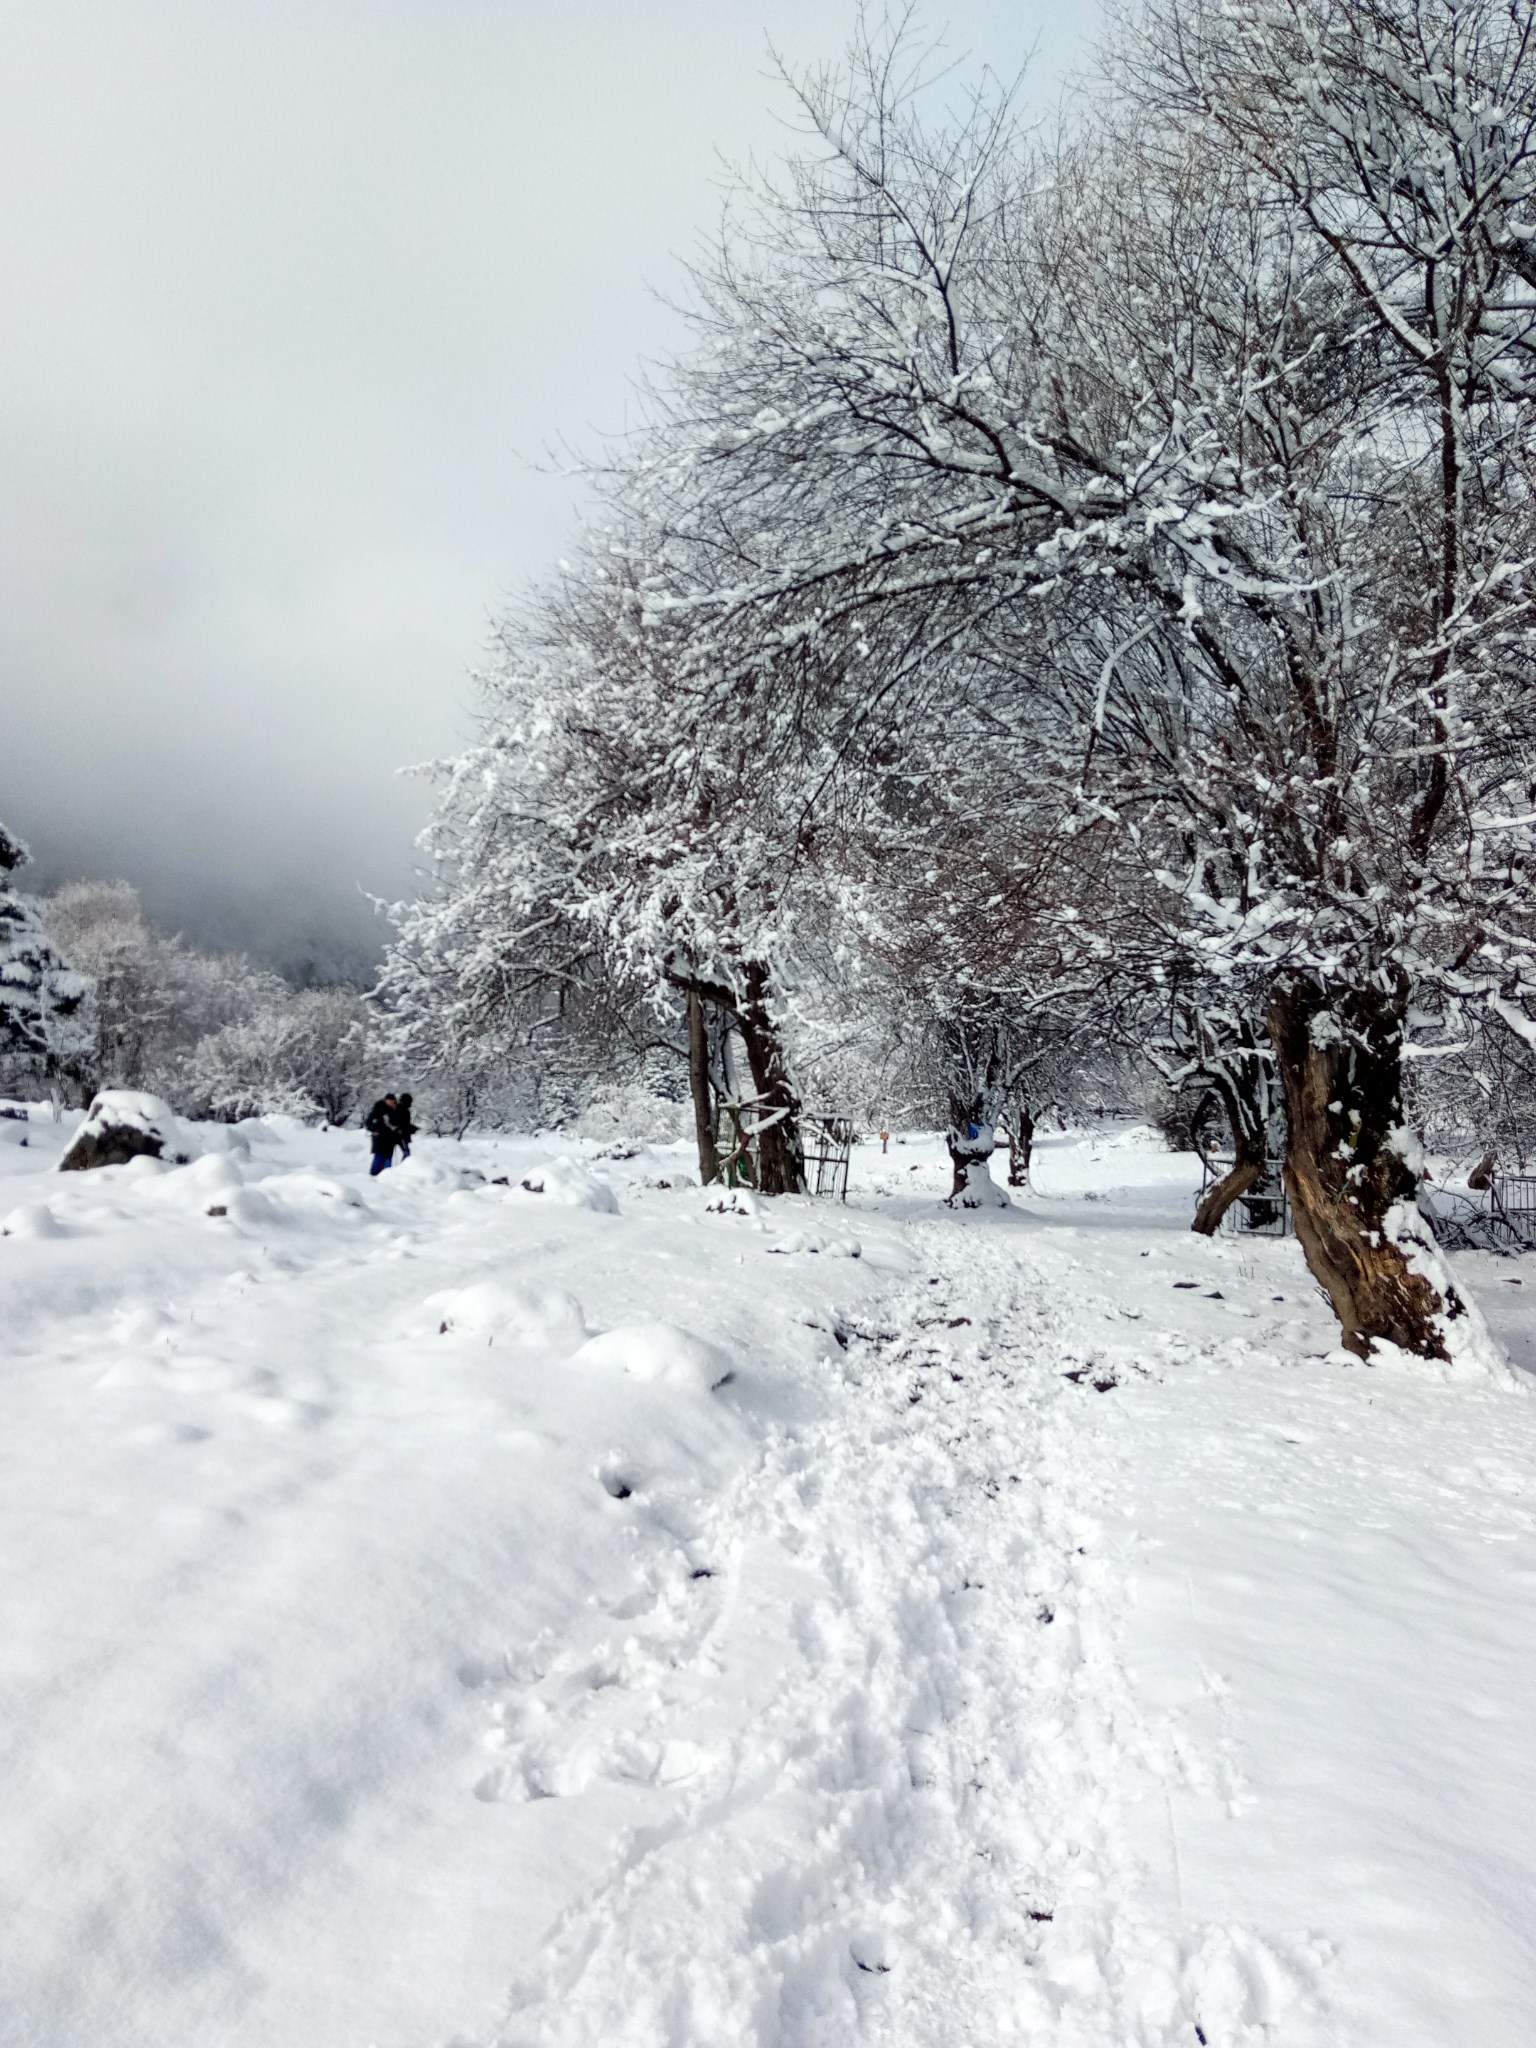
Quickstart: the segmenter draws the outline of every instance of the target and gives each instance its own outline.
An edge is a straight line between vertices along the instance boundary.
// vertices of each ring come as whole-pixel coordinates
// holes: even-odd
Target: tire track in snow
[[[1094,1423],[1096,1392],[1062,1375],[1085,1362],[1070,1340],[1071,1303],[1043,1281],[1015,1229],[939,1222],[912,1231],[931,1275],[893,1298],[878,1323],[840,1329],[839,1394],[822,1421],[772,1434],[763,1461],[717,1501],[654,1500],[649,1587],[586,1633],[539,1650],[494,1706],[490,1744],[500,1757],[475,1788],[481,1798],[575,1796],[600,1776],[653,1787],[656,1817],[624,1835],[605,1877],[555,1926],[534,1969],[514,1986],[496,2048],[682,2048],[708,2043],[814,2048],[855,2039],[926,2048],[1022,2041],[1064,2048],[1272,2042],[1275,2021],[1309,2022],[1314,1958],[1288,1957],[1241,1929],[1177,1934],[1145,1924],[1122,1820],[1128,1785],[1156,1796],[1182,1745],[1145,1726],[1119,1655],[1118,1620],[1128,1575],[1101,1517],[1117,1496],[1116,1460]]]

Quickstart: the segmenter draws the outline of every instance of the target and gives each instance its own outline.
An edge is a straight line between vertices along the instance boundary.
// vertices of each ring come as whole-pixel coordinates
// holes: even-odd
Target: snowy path
[[[933,1148],[865,1162],[857,1208],[714,1216],[653,1157],[610,1168],[620,1213],[586,1205],[589,1177],[540,1197],[516,1185],[538,1146],[448,1148],[371,1187],[337,1138],[277,1135],[247,1164],[39,1180],[40,1159],[1,1158],[0,1576],[10,1626],[0,1641],[0,2041],[7,2048],[578,2048],[813,2048],[862,2040],[906,2048],[1346,2048],[1524,2048],[1536,2002],[1536,1402],[1504,1390],[1344,1365],[1291,1246],[1196,1242],[1180,1224],[1182,1163],[1117,1144],[1047,1147],[1025,1212],[960,1221],[936,1210]],[[1505,1270],[1476,1275],[1518,1356],[1532,1315]]]
[[[1104,1826],[1080,1796],[1114,1711],[1115,1677],[1091,1515],[1095,1474],[1078,1468],[1053,1375],[1021,1376],[1025,1279],[1012,1245],[955,1246],[954,1233],[928,1227],[918,1240],[937,1281],[880,1310],[891,1330],[846,1326],[841,1393],[828,1420],[788,1433],[701,1518],[693,1549],[713,1575],[699,1591],[678,1587],[643,1629],[620,1627],[596,1653],[622,1702],[597,1694],[608,1754],[679,1782],[665,1816],[635,1831],[603,1885],[568,1917],[537,1973],[515,1993],[507,2043],[631,2041],[962,2042],[1035,2038],[1057,1999],[1043,1949],[1089,1935],[1105,1915],[1081,1878],[1104,1875]],[[498,1701],[516,1770],[564,1790],[581,1785],[538,1729],[557,1718],[560,1742],[590,1752],[589,1715],[558,1716],[566,1676],[558,1662],[539,1684]]]
[[[627,1838],[605,1878],[565,1919],[537,1970],[516,1988],[498,2048],[608,2041],[922,2044],[1170,2042],[1225,2041],[1312,2040],[1321,1945],[1306,1938],[1279,1944],[1228,1922],[1153,1924],[1127,1823],[1135,1801],[1182,1783],[1185,1762],[1166,1727],[1150,1730],[1123,1666],[1127,1556],[1103,1519],[1126,1477],[1095,1409],[1115,1370],[1084,1356],[1064,1308],[1014,1231],[917,1226],[926,1282],[881,1305],[880,1327],[848,1327],[840,1398],[828,1420],[790,1434],[701,1519],[692,1551],[713,1575],[705,1603],[679,1589],[643,1631],[624,1625],[495,1703],[519,1788],[580,1792],[585,1772],[637,1756],[645,1773],[679,1782],[666,1808]],[[573,1670],[604,1678],[596,1715],[562,1713]]]

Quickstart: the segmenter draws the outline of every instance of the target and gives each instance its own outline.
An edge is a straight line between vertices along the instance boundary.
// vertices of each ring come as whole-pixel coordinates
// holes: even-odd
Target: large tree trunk
[[[757,1099],[759,1191],[766,1195],[803,1193],[805,1189],[803,1154],[799,1128],[799,1102],[790,1083],[781,1039],[767,1007],[769,979],[766,967],[757,962],[748,966],[744,979],[745,998],[737,1017]]]
[[[701,1185],[707,1186],[720,1177],[715,1125],[715,1114],[709,1074],[708,1039],[703,999],[695,988],[687,992],[688,1054],[690,1089],[693,1106]]]
[[[1008,1186],[1016,1188],[1027,1188],[1029,1184],[1035,1121],[1028,1107],[1021,1102],[1016,1107],[1007,1129],[1009,1152]]]
[[[1401,1076],[1404,1000],[1400,994],[1356,989],[1327,989],[1304,979],[1275,989],[1267,1018],[1285,1092],[1290,1137],[1285,1176],[1297,1233],[1310,1269],[1340,1318],[1344,1347],[1368,1358],[1372,1339],[1384,1339],[1423,1357],[1445,1359],[1444,1318],[1463,1309],[1453,1290],[1444,1298],[1423,1272],[1412,1269],[1390,1212],[1414,1201],[1417,1180],[1403,1153]]]

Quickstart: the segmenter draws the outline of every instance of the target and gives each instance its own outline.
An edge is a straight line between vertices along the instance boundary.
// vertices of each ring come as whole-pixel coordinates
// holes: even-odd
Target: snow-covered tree
[[[1242,1009],[1264,1019],[1288,1108],[1292,1197],[1307,1256],[1356,1349],[1379,1337],[1434,1354],[1452,1342],[1445,1282],[1415,1225],[1400,1072],[1412,1011],[1480,993],[1517,1010],[1523,973],[1530,703],[1524,566],[1531,539],[1521,390],[1527,294],[1512,262],[1445,206],[1402,248],[1391,289],[1362,289],[1363,259],[1381,235],[1342,123],[1330,126],[1344,199],[1323,221],[1208,117],[1139,86],[1185,35],[1184,9],[1153,14],[1106,103],[1063,150],[1030,162],[1011,131],[1005,101],[982,96],[959,123],[926,127],[898,45],[862,44],[849,75],[812,79],[801,98],[818,142],[766,189],[701,281],[700,352],[681,374],[648,500],[688,566],[706,550],[708,573],[645,594],[652,616],[693,621],[689,660],[722,705],[750,684],[805,759],[826,758],[828,776],[874,775],[892,733],[966,706],[1028,744],[1043,809],[1117,840],[1112,895],[1160,890],[1170,953],[1240,987]],[[1253,98],[1264,79],[1217,54],[1201,91]],[[1467,58],[1462,113],[1504,82]],[[1517,177],[1513,157],[1476,157],[1494,184]],[[1256,10],[1210,9],[1236,35]]]
[[[131,883],[90,880],[66,884],[41,901],[38,911],[52,940],[89,975],[92,996],[83,1016],[86,1036],[75,1063],[86,1094],[110,1086],[149,1090],[187,1114],[237,1116],[278,1110],[340,1122],[354,1109],[366,1077],[366,1021],[358,994],[346,989],[291,990],[280,977],[237,955],[207,955],[155,927]]]
[[[201,1036],[181,1063],[180,1098],[217,1117],[236,1118],[280,1112],[341,1124],[358,1109],[368,1078],[370,1055],[365,1007],[359,994],[347,989],[316,989],[293,992],[274,977],[259,986],[249,986],[244,1014]]]
[[[22,841],[0,824],[0,1073],[11,1086],[37,1079],[50,1082],[71,1074],[85,1056],[89,1045],[89,1002],[91,987],[88,978],[74,969],[52,942],[36,906],[16,890],[12,878],[30,857]]]
[[[1199,620],[1179,650],[1227,723],[1261,714],[1258,743],[1223,751],[1212,732],[1193,758],[1205,813],[1197,858],[1181,866],[1192,942],[1261,985],[1290,1127],[1287,1179],[1301,1239],[1355,1346],[1382,1335],[1421,1352],[1447,1349],[1449,1296],[1411,1216],[1414,1143],[1403,1134],[1403,1054],[1413,1032],[1455,1035],[1457,1008],[1487,1001],[1524,1032],[1530,957],[1531,628],[1525,571],[1536,541],[1526,480],[1532,445],[1528,398],[1536,303],[1526,276],[1536,52],[1521,10],[1437,0],[1390,7],[1351,0],[1262,0],[1252,8],[1154,6],[1124,44],[1122,65],[1144,146],[1157,159],[1229,164],[1259,261],[1232,307],[1273,338],[1266,380],[1248,391],[1239,430],[1225,437],[1267,499],[1228,529],[1244,544],[1224,579],[1202,578]],[[1132,656],[1126,697],[1166,696],[1170,654],[1145,645]],[[1192,273],[1204,284],[1205,379],[1220,359],[1208,237]]]
[[[197,985],[198,1002],[189,1004],[187,982],[204,983],[180,942],[155,930],[128,881],[90,881],[66,884],[46,898],[44,913],[49,931],[64,952],[91,977],[93,1041],[86,1056],[84,1076],[89,1093],[110,1086],[144,1089],[165,1096],[171,1091],[173,1062],[213,1023],[225,1021],[206,986]]]
[[[443,770],[438,816],[427,838],[437,871],[431,896],[398,912],[399,931],[378,996],[403,1047],[527,1063],[531,1051],[586,1021],[641,1055],[663,1035],[687,1051],[683,1007],[708,1005],[726,1019],[747,1071],[740,1081],[714,1076],[750,1145],[765,1192],[793,1191],[802,1184],[795,1095],[784,1049],[782,1003],[807,826],[789,794],[776,789],[775,762],[751,718],[722,716],[690,671],[686,627],[645,621],[641,586],[652,572],[643,520],[623,506],[623,538],[595,539],[572,570],[503,623],[494,666],[482,680],[482,743]]]
[[[1529,1036],[1536,761],[1530,601],[1532,278],[1529,25],[1486,0],[1153,1],[1120,31],[1098,94],[1051,148],[1025,144],[1005,94],[986,83],[951,117],[905,32],[860,30],[850,63],[797,84],[808,141],[779,174],[745,180],[716,252],[695,270],[694,349],[657,382],[647,427],[608,478],[608,533],[505,639],[481,752],[454,770],[453,885],[402,934],[500,1017],[572,987],[670,990],[690,1004],[695,1049],[711,1004],[745,1044],[766,1156],[794,1126],[786,1036],[821,951],[858,979],[870,958],[909,959],[912,993],[973,1103],[995,1085],[1001,1034],[1065,1028],[1064,990],[1090,1032],[1148,1045],[1170,1078],[1203,1074],[1228,1106],[1241,1180],[1285,1099],[1290,1194],[1306,1256],[1357,1351],[1380,1339],[1439,1356],[1459,1342],[1451,1285],[1416,1223],[1404,1054],[1451,1043],[1474,1002]]]

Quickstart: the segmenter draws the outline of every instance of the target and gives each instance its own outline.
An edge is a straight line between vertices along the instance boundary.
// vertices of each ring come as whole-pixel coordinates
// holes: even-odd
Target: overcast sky
[[[854,17],[850,0],[18,0],[0,1],[0,816],[31,841],[42,884],[76,873],[127,874],[156,914],[202,942],[243,945],[292,962],[307,944],[371,944],[357,891],[404,892],[427,801],[394,771],[468,737],[469,674],[502,599],[558,557],[576,516],[573,486],[533,466],[560,435],[589,446],[622,423],[637,361],[678,341],[675,319],[652,298],[718,211],[719,156],[782,148],[767,42],[797,63],[836,54]],[[1090,0],[957,0],[928,14],[953,48],[1011,72],[1038,42],[1031,95],[1049,103],[1096,13]]]

